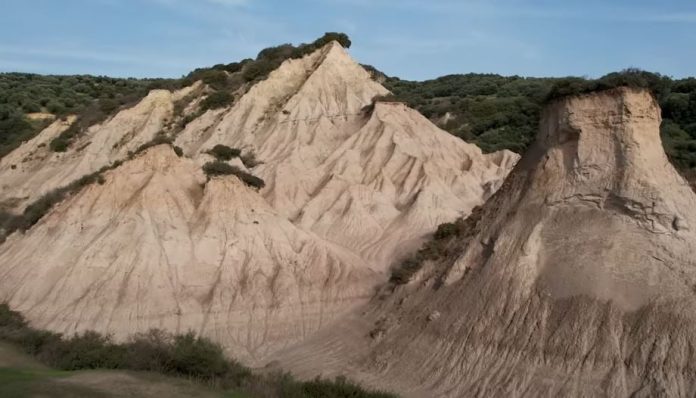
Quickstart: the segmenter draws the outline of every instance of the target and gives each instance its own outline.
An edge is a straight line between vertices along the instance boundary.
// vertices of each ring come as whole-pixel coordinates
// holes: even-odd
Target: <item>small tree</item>
[[[225,107],[233,103],[234,98],[229,92],[225,91],[216,91],[208,96],[202,101],[200,106],[202,111],[205,111],[213,109],[217,109]]]

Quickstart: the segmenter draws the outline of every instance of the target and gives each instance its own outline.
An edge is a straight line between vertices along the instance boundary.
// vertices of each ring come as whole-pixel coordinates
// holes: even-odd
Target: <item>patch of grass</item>
[[[7,304],[0,304],[0,339],[13,343],[45,364],[64,370],[95,369],[121,369],[156,372],[167,375],[183,377],[225,390],[232,396],[300,398],[310,397],[363,398],[390,398],[395,396],[387,393],[366,390],[343,377],[334,380],[318,379],[306,382],[298,381],[287,374],[279,373],[258,376],[241,364],[224,356],[222,347],[205,338],[196,335],[192,332],[181,335],[174,335],[158,330],[135,335],[125,343],[118,344],[113,342],[110,337],[93,332],[87,332],[67,338],[59,334],[38,330],[30,327],[20,314],[11,310]],[[20,370],[7,369],[0,372],[0,391],[13,383],[36,382],[38,377],[44,375],[59,376],[66,373],[40,370],[28,372]]]
[[[462,239],[473,235],[480,220],[482,212],[480,207],[476,207],[472,211],[471,215],[465,219],[459,219],[452,223],[446,223],[439,225],[431,240],[424,243],[419,251],[415,254],[403,261],[391,270],[390,283],[394,285],[401,285],[409,283],[415,274],[422,269],[425,261],[435,261],[446,258],[461,251],[461,245],[457,244]]]

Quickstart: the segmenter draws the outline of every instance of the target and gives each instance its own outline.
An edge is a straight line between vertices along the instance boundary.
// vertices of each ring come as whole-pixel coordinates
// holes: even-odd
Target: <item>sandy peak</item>
[[[544,111],[542,117],[542,126],[536,143],[547,144],[553,146],[567,141],[587,138],[578,136],[579,131],[578,124],[582,120],[592,117],[598,127],[608,124],[619,126],[622,128],[611,130],[603,129],[602,133],[617,135],[649,134],[659,143],[659,129],[632,129],[631,126],[646,119],[661,123],[661,113],[657,102],[649,90],[625,87],[620,87],[613,89],[563,98],[552,102]]]

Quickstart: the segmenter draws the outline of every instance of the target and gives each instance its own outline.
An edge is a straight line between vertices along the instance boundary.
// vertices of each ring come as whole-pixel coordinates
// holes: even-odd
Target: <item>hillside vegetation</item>
[[[78,119],[74,126],[50,145],[55,152],[64,152],[69,146],[72,138],[88,127],[101,122],[121,109],[136,104],[152,89],[178,89],[200,80],[209,87],[209,95],[200,105],[199,114],[208,110],[231,105],[235,99],[233,93],[244,90],[259,81],[264,79],[285,60],[292,58],[300,58],[335,40],[348,49],[351,44],[350,39],[343,33],[329,32],[313,42],[296,46],[286,44],[262,50],[255,59],[247,59],[237,62],[196,69],[180,79],[152,79],[112,78],[101,76],[47,76],[23,73],[0,73],[0,158],[34,136],[50,122],[51,118],[31,119],[31,113],[44,113],[54,117],[63,117],[70,114],[78,115]]]
[[[44,365],[64,371],[91,370],[98,369],[150,372],[192,380],[236,396],[270,398],[277,397],[292,398],[396,398],[393,394],[366,390],[343,378],[328,380],[318,378],[312,381],[299,381],[284,373],[255,374],[248,368],[235,361],[225,357],[222,347],[207,339],[197,336],[192,332],[181,335],[175,335],[159,330],[135,335],[126,343],[115,343],[110,337],[93,332],[87,332],[69,337],[29,326],[20,313],[10,310],[6,304],[0,304],[0,342],[11,343]],[[9,381],[16,381],[17,369],[4,369],[0,361],[0,382],[5,378]],[[38,376],[24,373],[25,378]],[[51,372],[58,376],[62,373]]]
[[[640,87],[650,89],[658,100],[663,112],[663,122],[661,132],[665,149],[672,161],[684,174],[694,174],[696,170],[696,78],[676,80],[658,74],[632,69],[609,74],[597,80],[578,78],[525,78],[517,76],[507,77],[491,74],[450,75],[422,82],[408,81],[388,76],[384,83],[396,96],[451,133],[468,141],[476,143],[486,152],[507,149],[520,153],[532,142],[537,131],[542,108],[548,102],[561,97],[580,94],[622,86]]]
[[[75,76],[46,76],[22,73],[1,73],[0,78],[0,158],[25,141],[31,138],[49,123],[51,118],[34,120],[27,116],[37,112],[51,114],[45,116],[61,117],[71,114],[81,115],[84,122],[90,124],[96,123],[121,108],[135,103],[144,97],[150,89],[170,87],[175,81],[167,79],[124,79],[85,75]]]
[[[546,102],[555,98],[625,85],[649,88],[654,92],[663,110],[662,135],[666,151],[676,166],[684,173],[696,175],[696,78],[676,80],[658,74],[634,70],[613,73],[596,80],[577,78],[529,78],[488,74],[451,75],[420,82],[388,77],[373,67],[365,65],[367,70],[403,101],[452,134],[479,145],[485,152],[507,149],[520,153],[532,142],[537,130],[541,111]],[[303,57],[335,39],[347,49],[352,43],[346,34],[330,32],[311,43],[297,45],[285,44],[261,50],[255,58],[195,70],[180,79],[120,79],[90,76],[46,76],[18,73],[0,74],[0,158],[45,127],[47,120],[32,120],[26,115],[37,112],[46,112],[60,117],[69,114],[79,114],[77,130],[99,122],[123,107],[133,104],[154,88],[179,88],[201,79],[211,90],[209,97],[202,103],[199,112],[231,105],[234,101],[234,94],[265,78],[286,59]],[[68,139],[51,146],[57,151],[64,150],[70,144]]]

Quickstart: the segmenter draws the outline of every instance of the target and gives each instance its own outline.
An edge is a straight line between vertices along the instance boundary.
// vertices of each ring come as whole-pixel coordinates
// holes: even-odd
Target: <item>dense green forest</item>
[[[676,166],[686,173],[696,174],[696,78],[676,80],[658,74],[634,70],[613,73],[596,80],[577,78],[529,78],[488,74],[451,75],[425,81],[409,81],[386,76],[374,68],[366,66],[397,98],[409,104],[444,129],[463,139],[477,144],[486,152],[507,149],[522,153],[534,138],[545,102],[558,97],[626,85],[650,88],[663,108],[662,135],[666,151]],[[47,76],[19,73],[0,74],[0,157],[37,133],[48,122],[28,119],[27,114],[46,111],[59,117],[69,114],[81,114],[81,128],[99,121],[121,108],[132,104],[154,88],[178,88],[202,79],[213,91],[201,110],[230,105],[235,100],[231,93],[263,79],[286,59],[301,57],[336,39],[346,48],[351,44],[349,37],[340,33],[328,33],[311,43],[296,46],[286,44],[262,50],[256,58],[194,70],[180,79],[120,79],[98,76]],[[55,150],[65,149],[67,142]]]
[[[696,78],[676,80],[658,74],[634,70],[619,72],[613,73],[596,80],[577,78],[525,78],[516,76],[508,77],[490,74],[451,75],[421,82],[407,81],[391,77],[386,78],[384,85],[398,97],[449,132],[468,141],[476,143],[485,151],[508,149],[522,153],[533,140],[537,130],[542,108],[549,101],[559,97],[627,85],[648,88],[654,93],[662,108],[663,114],[662,135],[665,148],[673,163],[683,171],[696,170]]]
[[[0,77],[0,157],[17,147],[21,142],[31,138],[42,128],[46,126],[47,120],[33,120],[27,117],[28,114],[40,112],[50,113],[59,117],[70,114],[80,114],[91,108],[94,113],[109,114],[122,106],[126,106],[142,98],[151,89],[161,87],[172,80],[162,79],[123,79],[100,76],[46,76],[22,73],[2,73]]]

